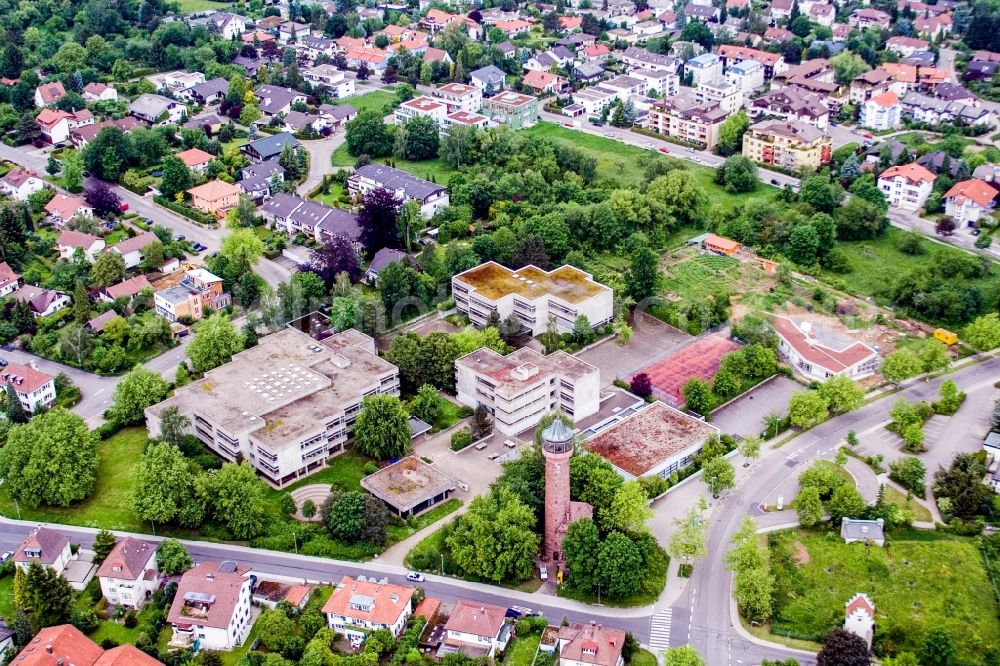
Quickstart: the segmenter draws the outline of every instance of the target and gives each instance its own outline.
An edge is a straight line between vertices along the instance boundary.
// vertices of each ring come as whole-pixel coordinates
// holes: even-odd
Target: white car
[[[0,564],[5,563],[13,556],[14,552],[12,551],[7,551],[0,555]]]
[[[699,163],[701,162],[701,158],[699,156],[695,155],[690,158],[690,160],[693,162]]]
[[[425,577],[421,573],[414,571],[410,571],[406,576],[407,580],[413,582],[425,582]]]
[[[547,565],[543,564],[539,564],[539,572],[541,580],[546,581],[548,578]]]
[[[614,133],[610,131],[606,131],[605,133],[604,131],[604,136],[609,137],[614,137],[615,135]]]
[[[651,142],[646,142],[645,145],[646,148],[650,149],[654,149],[654,144]]]

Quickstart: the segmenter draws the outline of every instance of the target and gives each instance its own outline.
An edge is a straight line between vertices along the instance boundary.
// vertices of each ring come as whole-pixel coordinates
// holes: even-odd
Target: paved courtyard
[[[764,427],[764,418],[771,414],[785,415],[791,397],[796,393],[807,389],[788,377],[778,375],[766,383],[757,387],[725,406],[715,411],[711,416],[711,423],[725,433],[741,437],[762,434]]]
[[[626,347],[619,346],[613,337],[577,355],[581,359],[597,367],[601,373],[601,385],[605,386],[612,383],[616,378],[625,379],[634,373],[670,353],[678,346],[691,338],[688,334],[667,325],[653,317],[644,313],[638,313],[632,325],[634,333]]]

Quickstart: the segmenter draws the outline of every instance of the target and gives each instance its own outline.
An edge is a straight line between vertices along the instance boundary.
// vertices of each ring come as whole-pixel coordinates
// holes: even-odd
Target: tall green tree
[[[735,472],[731,463],[725,458],[721,456],[716,456],[703,464],[702,469],[703,479],[714,496],[717,496],[724,490],[734,487],[735,483]]]
[[[659,256],[645,244],[641,244],[633,252],[631,258],[631,264],[628,274],[628,291],[630,296],[638,302],[656,295],[659,281]]]
[[[362,402],[362,408],[354,427],[355,445],[360,453],[383,460],[401,457],[411,449],[411,435],[408,422],[408,415],[399,398],[389,395],[376,395],[366,397]]]
[[[242,350],[244,343],[244,338],[233,326],[228,316],[218,312],[204,320],[195,335],[186,352],[196,372],[205,372],[230,361],[233,355]]]
[[[643,558],[641,552],[631,538],[621,532],[613,531],[603,539],[598,554],[598,580],[602,594],[611,599],[625,599],[637,593],[641,589],[642,581]]]
[[[817,391],[810,390],[797,393],[789,401],[788,416],[792,424],[804,428],[809,428],[826,419],[829,413],[829,402]]]
[[[29,566],[25,578],[25,589],[29,607],[20,609],[29,614],[33,626],[42,628],[65,623],[69,619],[73,606],[74,593],[67,579],[52,568],[33,561]]]
[[[798,519],[800,524],[806,527],[811,527],[817,525],[823,518],[824,512],[818,489],[814,486],[803,487],[795,501],[795,505]]]
[[[98,437],[89,431],[83,419],[62,407],[56,407],[37,416],[28,423],[11,427],[5,447],[0,448],[0,475],[5,479],[5,486],[9,494],[32,508],[42,505],[69,506],[72,502],[84,499],[93,492],[96,479]]]
[[[13,424],[20,424],[27,423],[29,418],[22,405],[13,383],[9,382],[6,388],[6,396],[7,400],[6,413],[8,420]]]
[[[864,390],[849,377],[841,375],[833,377],[821,384],[818,389],[819,395],[826,401],[831,412],[835,414],[842,414],[859,408],[864,402]]]
[[[750,121],[745,111],[741,109],[738,113],[730,116],[720,125],[719,132],[719,140],[717,146],[718,153],[726,157],[740,152],[742,148],[743,136],[750,126]]]
[[[158,569],[162,572],[169,575],[176,575],[181,574],[190,569],[193,565],[193,560],[181,543],[175,539],[166,539],[159,544],[156,553],[156,560]]]
[[[237,274],[248,273],[263,255],[264,249],[263,242],[252,229],[241,228],[233,231],[223,239],[220,255],[228,260],[234,267]]]
[[[100,530],[95,537],[92,549],[94,553],[93,562],[98,565],[106,559],[117,543],[114,533],[107,530]]]
[[[535,530],[537,520],[535,514],[511,489],[503,487],[496,492],[474,498],[465,514],[456,520],[452,529],[445,539],[455,561],[464,571],[491,581],[522,581],[531,577],[533,569],[533,559],[540,545],[540,538]]]
[[[636,479],[622,485],[615,494],[604,516],[603,525],[610,529],[631,533],[639,533],[647,530],[645,523],[652,517],[653,513],[649,506],[649,499],[644,488]]]
[[[708,525],[704,515],[705,505],[703,501],[699,506],[692,506],[685,515],[674,520],[675,529],[671,537],[668,552],[674,559],[683,559],[686,564],[693,558],[700,558],[707,555],[707,537]]]
[[[163,399],[169,390],[169,386],[159,373],[149,370],[141,365],[137,365],[120,380],[115,390],[111,410],[111,417],[121,424],[131,424],[143,421],[145,408],[157,403]]]
[[[176,157],[171,156],[164,159],[163,163],[161,180],[159,189],[162,195],[171,200],[175,199],[177,194],[185,192],[192,187],[194,182],[190,171],[183,161]]]
[[[125,271],[125,265],[123,256],[117,252],[103,252],[97,256],[90,272],[90,281],[93,286],[99,288],[105,288],[119,283],[124,279]]]
[[[563,545],[563,554],[566,562],[567,572],[566,581],[572,588],[587,592],[596,589],[598,569],[598,557],[601,541],[598,530],[594,522],[589,519],[583,519],[574,522],[569,525]]]
[[[202,500],[195,496],[195,476],[188,461],[177,447],[165,442],[151,442],[131,473],[131,484],[126,496],[126,501],[132,510],[141,520],[161,524],[177,521],[189,524],[201,517],[197,514],[203,513]],[[189,519],[180,521],[181,516]]]
[[[230,463],[224,464],[221,469],[213,471],[200,477],[200,494],[206,498],[212,516],[221,523],[238,539],[244,540],[259,535],[264,529],[267,510],[265,499],[267,488],[257,477],[253,469],[245,462],[238,464]]]

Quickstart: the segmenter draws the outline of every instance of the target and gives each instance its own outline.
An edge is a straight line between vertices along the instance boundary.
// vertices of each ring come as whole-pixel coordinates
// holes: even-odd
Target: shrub
[[[467,429],[463,428],[453,433],[451,437],[451,449],[454,451],[459,451],[470,445],[473,441],[472,433]]]
[[[370,460],[364,465],[362,470],[364,475],[370,475],[376,473],[378,470],[378,465]]]
[[[131,610],[126,613],[123,623],[126,628],[135,628],[138,624],[138,617],[135,611]]]

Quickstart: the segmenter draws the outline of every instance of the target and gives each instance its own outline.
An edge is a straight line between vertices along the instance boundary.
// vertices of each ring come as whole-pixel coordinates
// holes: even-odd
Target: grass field
[[[212,10],[222,11],[232,6],[232,2],[219,2],[212,0],[175,0],[179,11],[182,13],[191,13]]]
[[[453,498],[436,506],[430,510],[413,519],[412,524],[408,523],[404,526],[398,526],[390,525],[387,530],[387,547],[404,540],[419,531],[444,518],[452,513],[462,506],[462,500]]]
[[[657,666],[657,660],[655,656],[647,650],[640,649],[635,652],[628,666]]]
[[[140,522],[126,505],[125,495],[128,489],[131,469],[141,456],[147,438],[146,429],[137,427],[125,429],[100,444],[96,488],[91,498],[66,508],[54,507],[40,507],[34,510],[20,503],[20,515],[23,520],[61,523],[138,532],[146,532],[150,526]],[[17,517],[16,507],[4,489],[0,488],[0,514],[9,517]]]
[[[967,664],[981,663],[984,655],[1000,646],[1000,620],[997,615],[997,604],[974,540],[938,532],[913,530],[890,532],[885,548],[871,547],[859,543],[846,545],[834,534],[825,531],[792,530],[771,535],[772,567],[776,577],[775,606],[772,624],[776,632],[807,640],[821,640],[829,631],[843,624],[844,604],[859,592],[865,592],[875,602],[878,628],[876,639],[889,655],[905,649],[917,653],[924,636],[931,627],[943,627],[950,633]],[[801,557],[800,545],[806,550],[808,557]]]
[[[701,254],[692,259],[675,264],[666,271],[666,284],[669,289],[686,298],[700,298],[710,295],[722,287],[733,283],[741,276],[741,263],[729,257]]]
[[[512,646],[508,648],[505,662],[506,666],[532,666],[537,649],[540,642],[541,633],[534,633],[523,637],[519,637],[514,641]]]
[[[423,161],[413,161],[391,158],[396,168],[406,171],[418,177],[445,185],[456,170],[451,168],[439,158]],[[332,155],[332,167],[353,167],[357,159],[350,155],[345,144],[337,148]],[[383,159],[383,163],[387,160]]]
[[[880,239],[862,241],[841,241],[836,246],[846,254],[852,270],[848,273],[834,275],[844,282],[847,291],[865,296],[872,296],[883,305],[886,301],[880,295],[887,286],[895,283],[897,277],[921,266],[933,266],[933,253],[957,253],[961,251],[928,240],[922,241],[926,252],[921,255],[908,255],[896,249],[906,232],[890,227]],[[963,286],[979,287],[983,294],[1000,293],[1000,278],[995,271],[992,277],[962,280]]]
[[[905,494],[892,487],[885,485],[885,501],[890,504],[895,504],[901,507],[909,509],[913,514],[915,522],[930,522],[934,519],[929,509],[915,499],[908,500]]]
[[[348,104],[354,107],[359,111],[372,110],[382,113],[387,104],[394,104],[397,100],[396,94],[392,91],[378,90],[347,98],[335,100],[334,104]]]

